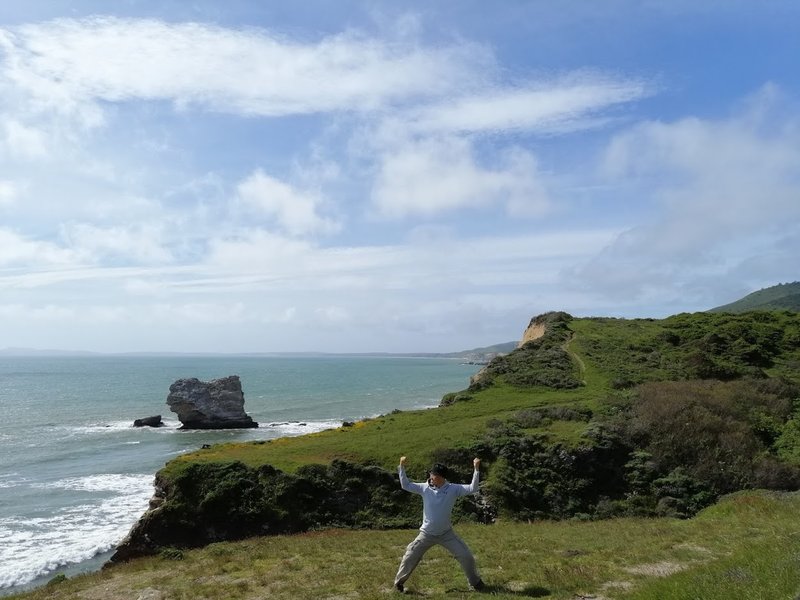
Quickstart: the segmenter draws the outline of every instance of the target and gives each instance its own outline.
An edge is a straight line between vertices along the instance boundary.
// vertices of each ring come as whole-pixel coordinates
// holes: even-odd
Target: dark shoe
[[[485,589],[485,583],[481,580],[483,579],[479,579],[476,583],[471,586],[473,590],[477,591],[481,591]]]
[[[403,583],[399,583],[399,582],[394,585],[396,591],[400,593],[404,593],[404,587]]]

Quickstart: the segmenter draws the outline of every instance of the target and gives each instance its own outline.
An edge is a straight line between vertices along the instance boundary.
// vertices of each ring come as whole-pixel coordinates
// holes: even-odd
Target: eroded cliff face
[[[546,322],[545,315],[540,315],[533,318],[524,332],[521,340],[518,345],[519,348],[526,343],[543,337],[546,331]]]

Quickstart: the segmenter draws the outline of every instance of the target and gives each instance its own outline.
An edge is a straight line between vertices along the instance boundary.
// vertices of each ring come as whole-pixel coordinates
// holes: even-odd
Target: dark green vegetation
[[[718,312],[741,313],[754,310],[783,310],[800,311],[800,281],[791,283],[780,284],[754,292],[735,302],[712,309],[708,312]]]
[[[468,479],[473,455],[483,458],[484,471],[483,495],[458,505],[461,521],[552,519],[574,518],[588,520],[616,516],[691,516],[726,493],[751,488],[794,490],[800,486],[800,313],[780,312],[682,314],[662,320],[574,319],[563,312],[543,315],[544,335],[491,362],[466,390],[445,397],[439,409],[394,413],[322,433],[261,443],[220,445],[175,459],[157,475],[160,506],[146,515],[117,554],[117,560],[157,552],[164,547],[191,547],[254,535],[296,532],[338,526],[354,528],[413,527],[419,517],[418,499],[399,490],[394,472],[398,456],[409,455],[409,475],[420,480],[432,460],[455,466],[458,481]]]

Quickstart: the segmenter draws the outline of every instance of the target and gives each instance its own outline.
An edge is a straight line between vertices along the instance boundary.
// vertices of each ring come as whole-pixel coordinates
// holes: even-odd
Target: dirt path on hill
[[[580,372],[580,377],[581,381],[585,386],[586,382],[584,376],[586,371],[586,367],[584,361],[573,351],[569,347],[571,343],[575,337],[575,333],[571,332],[570,338],[563,343],[562,348],[578,365]]]

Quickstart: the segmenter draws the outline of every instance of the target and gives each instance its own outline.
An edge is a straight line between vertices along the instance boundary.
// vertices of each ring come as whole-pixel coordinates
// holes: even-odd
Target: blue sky
[[[684,1],[529,2],[184,1],[33,1],[0,7],[0,346],[101,351],[280,352],[451,351],[518,339],[531,316],[560,309],[578,316],[659,317],[721,305],[763,287],[799,279],[800,224],[800,4],[794,2]]]

